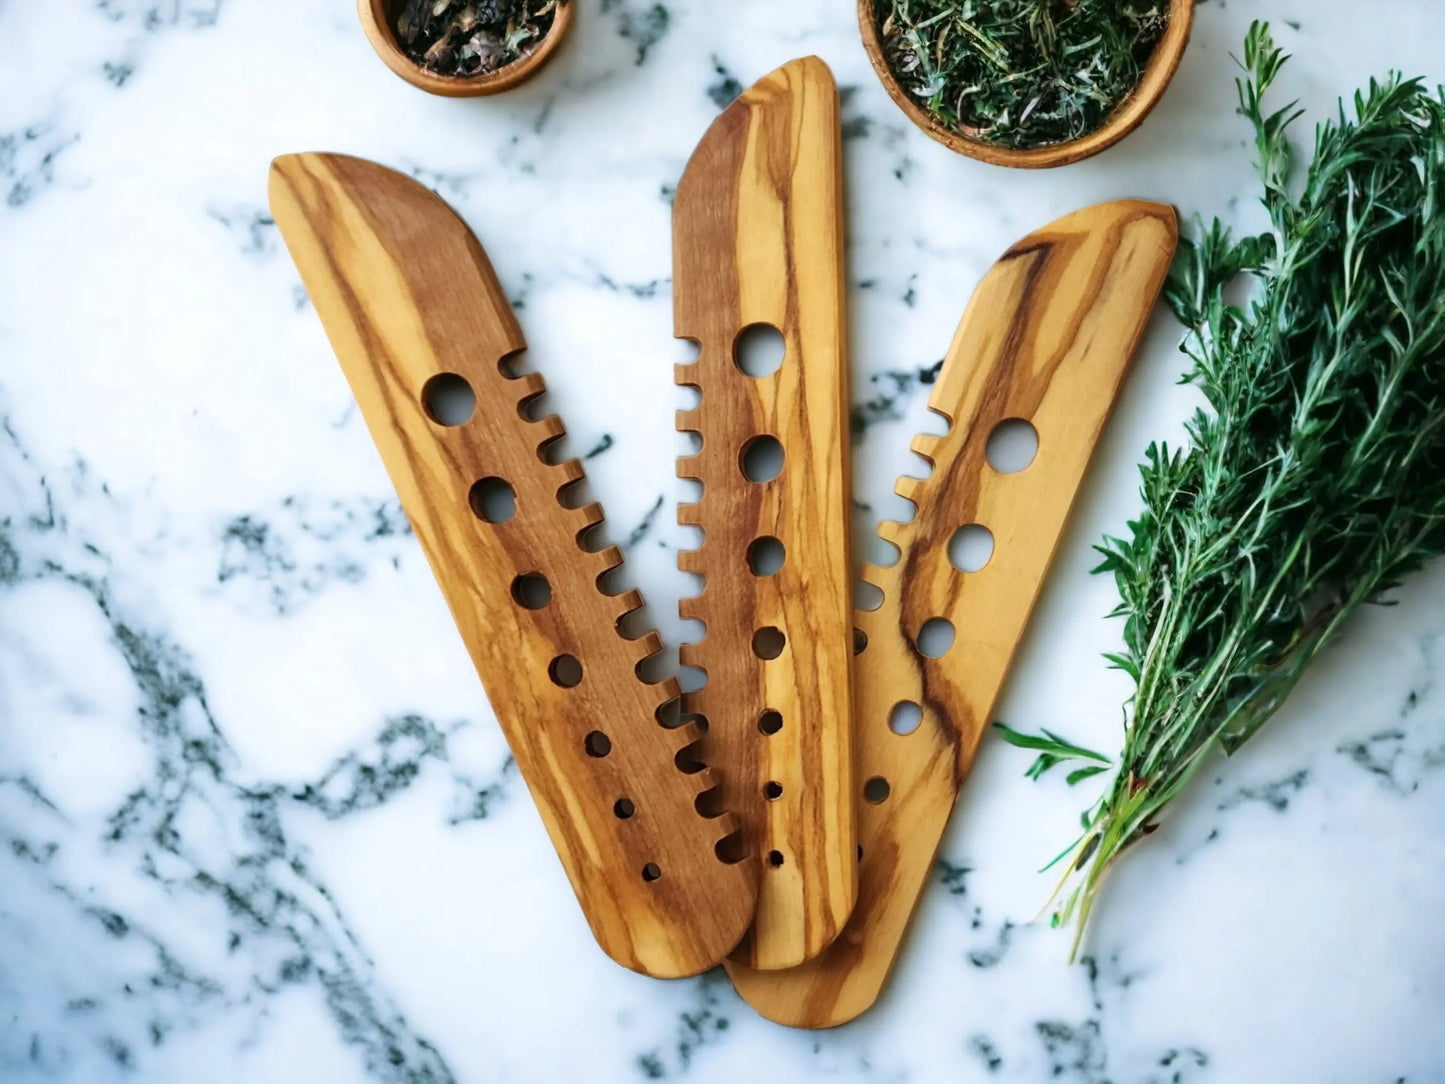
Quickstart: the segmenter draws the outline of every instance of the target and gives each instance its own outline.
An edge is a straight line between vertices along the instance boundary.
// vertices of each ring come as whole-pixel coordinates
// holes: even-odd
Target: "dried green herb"
[[[1095,131],[1137,86],[1168,21],[1168,0],[874,0],[874,11],[888,64],[901,85],[945,125],[973,139],[1014,149],[1034,148],[1074,139]]]
[[[1056,925],[1077,917],[1080,936],[1102,883],[1122,851],[1154,829],[1163,810],[1216,749],[1233,754],[1271,717],[1321,650],[1361,605],[1379,600],[1406,575],[1445,551],[1445,93],[1393,74],[1354,95],[1353,110],[1317,127],[1312,160],[1298,185],[1287,130],[1301,114],[1293,104],[1266,113],[1263,99],[1286,59],[1259,22],[1246,37],[1239,110],[1253,124],[1270,230],[1235,241],[1218,221],[1182,250],[1166,295],[1187,330],[1183,348],[1194,364],[1188,376],[1209,402],[1190,422],[1186,449],[1151,446],[1141,467],[1143,510],[1124,539],[1106,538],[1100,571],[1112,573],[1121,595],[1125,650],[1108,658],[1135,681],[1113,785],[1084,816],[1084,836],[1065,853],[1076,886],[1054,916]],[[1227,300],[1240,274],[1254,280],[1253,298],[1242,308]],[[1078,756],[1058,742],[1054,763]]]
[[[411,58],[430,71],[443,76],[470,76],[494,71],[530,53],[550,31],[558,4],[567,0],[405,0],[396,23],[398,42]]]

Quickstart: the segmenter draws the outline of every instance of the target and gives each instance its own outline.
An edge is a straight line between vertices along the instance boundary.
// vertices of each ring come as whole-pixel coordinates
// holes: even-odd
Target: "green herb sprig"
[[[1077,918],[1076,948],[1105,878],[1122,852],[1154,829],[1162,812],[1216,748],[1233,754],[1274,714],[1314,659],[1362,604],[1374,601],[1445,548],[1445,98],[1395,74],[1354,95],[1353,110],[1317,127],[1313,154],[1298,194],[1288,128],[1301,114],[1294,103],[1270,112],[1263,102],[1285,59],[1264,24],[1255,23],[1246,38],[1238,109],[1253,125],[1270,230],[1236,241],[1219,221],[1182,249],[1165,295],[1187,330],[1183,348],[1194,364],[1186,379],[1199,387],[1209,403],[1189,423],[1187,447],[1150,446],[1141,467],[1143,510],[1124,538],[1106,538],[1098,571],[1112,573],[1120,593],[1125,649],[1108,658],[1135,681],[1113,785],[1084,815],[1084,836],[1064,854],[1075,886],[1053,916],[1056,926]],[[1255,280],[1254,298],[1245,308],[1230,304],[1225,294],[1241,273]]]
[[[874,11],[888,64],[901,85],[947,126],[977,140],[1015,149],[1039,147],[1074,139],[1096,130],[1139,83],[1146,65],[1168,22],[1168,0],[874,0]]]

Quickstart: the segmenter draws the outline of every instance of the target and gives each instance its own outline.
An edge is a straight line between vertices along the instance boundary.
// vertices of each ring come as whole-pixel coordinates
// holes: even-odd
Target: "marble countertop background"
[[[793,1033],[756,1018],[718,975],[662,984],[620,970],[596,950],[264,203],[267,162],[282,151],[332,148],[407,169],[456,205],[488,247],[632,570],[669,642],[679,642],[674,409],[668,198],[689,153],[711,119],[742,86],[796,55],[821,54],[842,84],[847,142],[859,538],[889,507],[936,367],[975,280],[1012,239],[1081,204],[1122,195],[1151,196],[1248,225],[1257,220],[1247,127],[1234,113],[1231,53],[1259,13],[1295,55],[1281,83],[1315,112],[1388,66],[1445,79],[1445,30],[1430,0],[1363,6],[1338,0],[1209,0],[1176,83],[1142,131],[1097,160],[1045,175],[1004,172],[956,157],[909,126],[872,77],[846,1],[584,0],[573,39],[538,80],[500,99],[461,102],[427,98],[389,74],[363,41],[350,0],[0,0],[0,1081],[325,1082],[740,1080],[1431,1084],[1445,1080],[1445,688],[1445,566],[1428,570],[1355,623],[1270,727],[1234,760],[1214,764],[1113,880],[1079,965],[1066,965],[1067,938],[1031,921],[1052,885],[1033,871],[1066,843],[1087,789],[1022,779],[1027,756],[990,739],[969,783],[889,992],[872,1014],[829,1034]],[[1126,685],[1098,656],[1117,642],[1109,582],[1089,577],[1090,543],[1136,508],[1134,465],[1149,439],[1177,437],[1195,394],[1178,386],[1177,328],[1160,312],[1101,448],[997,716],[1114,750]]]

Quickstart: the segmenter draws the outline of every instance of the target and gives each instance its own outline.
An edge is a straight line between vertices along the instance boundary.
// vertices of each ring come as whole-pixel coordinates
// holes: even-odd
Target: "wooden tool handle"
[[[677,693],[676,683],[646,684],[638,668],[661,647],[656,632],[628,640],[618,623],[643,603],[637,591],[608,594],[605,577],[622,563],[620,550],[600,543],[601,508],[574,500],[583,468],[553,455],[564,429],[557,416],[533,417],[532,405],[546,390],[540,375],[513,372],[524,338],[481,245],[448,205],[412,179],[360,159],[307,153],[277,159],[269,181],[272,210],[484,685],[598,943],[621,965],[661,977],[693,974],[716,964],[743,936],[754,908],[757,867],[727,849],[737,825],[729,815],[713,816],[716,780],[698,763],[696,728],[664,729],[659,712]],[[475,406],[470,417],[447,417],[440,394],[450,387],[464,404],[469,392]]]
[[[845,1023],[872,1005],[882,988],[932,867],[934,856],[1057,545],[1080,481],[1169,267],[1178,234],[1174,210],[1166,205],[1128,200],[1088,207],[1019,241],[985,276],[967,307],[928,405],[951,425],[945,437],[919,436],[912,448],[934,466],[928,478],[902,477],[895,490],[918,507],[912,521],[882,523],[879,534],[901,550],[896,565],[866,567],[863,578],[883,592],[879,608],[854,615],[866,643],[854,664],[854,720],[859,776],[861,865],[858,903],[844,932],[822,956],[786,972],[729,967],[737,991],[764,1016],[787,1025],[817,1028]],[[1035,461],[1018,473],[1000,473],[987,462],[988,440],[1001,422],[1027,420],[1039,436]],[[949,557],[955,532],[975,525],[992,533],[993,555],[977,571],[961,571]],[[924,625],[937,619],[951,624],[953,644],[936,659],[919,648]]]
[[[755,925],[731,958],[758,968],[792,967],[822,951],[842,929],[856,894],[855,822],[850,713],[851,575],[848,540],[850,490],[841,145],[838,94],[830,71],[815,57],[781,67],[742,94],[714,123],[686,167],[674,204],[675,332],[701,346],[697,363],[677,367],[676,381],[700,391],[700,406],[678,414],[677,427],[700,437],[700,451],[678,461],[678,474],[702,483],[701,500],[679,508],[679,521],[702,528],[701,548],[679,554],[679,568],[703,576],[703,592],[680,602],[680,615],[704,622],[704,639],[680,648],[681,662],[706,671],[706,686],[684,696],[684,712],[707,721],[706,759],[721,769],[726,806],[742,818],[746,847],[764,863]],[[761,325],[781,333],[784,353],[775,372],[744,371],[738,352],[744,331]]]

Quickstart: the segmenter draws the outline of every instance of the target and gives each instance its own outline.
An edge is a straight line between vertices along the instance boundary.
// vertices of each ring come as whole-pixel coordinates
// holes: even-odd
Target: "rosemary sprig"
[[[1270,230],[1235,241],[1218,221],[1182,249],[1165,295],[1187,330],[1183,348],[1194,363],[1188,377],[1209,401],[1190,421],[1185,449],[1150,446],[1141,467],[1143,510],[1124,538],[1106,538],[1098,571],[1113,574],[1121,596],[1125,650],[1109,660],[1135,680],[1113,785],[1090,812],[1068,868],[1076,885],[1055,913],[1055,925],[1077,917],[1076,949],[1104,879],[1122,851],[1157,827],[1158,817],[1216,748],[1230,755],[1259,730],[1354,611],[1445,550],[1445,109],[1445,95],[1394,74],[1354,95],[1353,109],[1316,128],[1314,152],[1297,196],[1288,128],[1302,114],[1292,104],[1268,113],[1263,100],[1286,58],[1258,22],[1246,38],[1238,109],[1253,124]],[[1256,282],[1248,307],[1230,305],[1225,290],[1242,273]]]
[[[888,64],[900,83],[946,125],[974,139],[1016,149],[1038,147],[1080,137],[1098,128],[1138,83],[1168,20],[1168,0],[874,0],[874,11]]]

